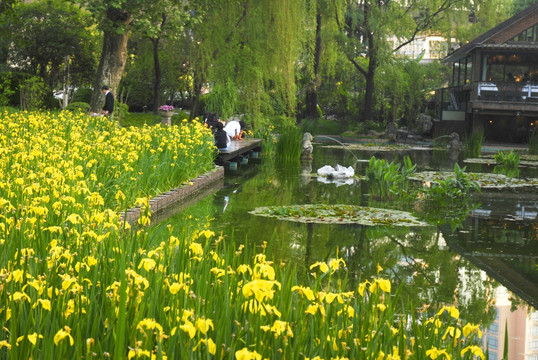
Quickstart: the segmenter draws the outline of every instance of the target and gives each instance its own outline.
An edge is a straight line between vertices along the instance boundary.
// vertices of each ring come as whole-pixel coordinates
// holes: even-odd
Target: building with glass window
[[[531,132],[538,128],[538,5],[537,2],[516,15],[464,45],[447,56],[443,61],[452,67],[451,86],[441,90],[440,121],[435,124],[434,135],[448,134],[456,130],[462,137],[473,131],[483,131],[487,140],[507,142],[526,142]]]

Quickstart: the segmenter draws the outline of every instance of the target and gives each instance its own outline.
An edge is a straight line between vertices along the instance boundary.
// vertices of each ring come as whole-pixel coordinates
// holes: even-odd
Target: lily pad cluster
[[[349,144],[344,145],[346,146],[340,145],[325,145],[321,147],[328,148],[332,148],[354,150],[375,151],[379,152],[384,151],[407,150],[431,150],[431,147],[417,146],[413,146],[398,144],[360,144],[353,143]]]
[[[469,164],[481,164],[496,165],[496,161],[494,157],[492,156],[482,156],[484,157],[476,158],[469,158],[464,160],[464,163]],[[538,166],[538,157],[537,155],[536,159],[532,159],[533,155],[526,155],[528,156],[521,155],[520,158],[521,159],[519,163],[520,166],[527,166],[531,167]]]
[[[469,180],[476,181],[482,189],[497,189],[520,188],[533,188],[538,186],[538,178],[511,178],[502,174],[486,173],[478,173],[468,172],[467,175]],[[409,179],[422,182],[428,182],[435,183],[446,178],[455,176],[453,172],[446,172],[426,171],[410,175]]]
[[[278,206],[263,207],[259,207],[249,212],[254,215],[277,218],[283,220],[305,223],[351,224],[357,224],[369,226],[375,226],[379,225],[388,226],[428,226],[428,224],[421,221],[408,212],[396,210],[357,206],[353,205],[335,204],[328,205],[324,204],[308,204],[304,205]]]

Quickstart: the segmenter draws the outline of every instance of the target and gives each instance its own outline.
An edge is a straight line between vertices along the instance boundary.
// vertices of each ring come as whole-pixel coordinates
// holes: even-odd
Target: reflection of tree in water
[[[184,219],[197,218],[205,225],[211,217],[211,229],[217,232],[223,231],[227,240],[233,238],[238,243],[244,243],[258,253],[263,240],[269,242],[268,255],[273,259],[297,266],[297,274],[300,282],[310,276],[309,266],[317,261],[327,261],[338,256],[343,257],[347,264],[349,288],[356,288],[360,281],[368,279],[377,274],[378,264],[385,270],[379,275],[390,279],[396,288],[398,283],[405,283],[402,292],[416,308],[428,307],[432,311],[446,304],[457,304],[461,311],[461,315],[466,321],[481,322],[487,326],[494,315],[484,310],[491,301],[491,283],[482,281],[479,271],[469,270],[469,263],[441,246],[435,226],[423,228],[397,228],[354,225],[303,224],[252,216],[246,212],[259,206],[306,204],[349,204],[407,210],[409,203],[377,202],[368,197],[361,185],[338,188],[332,184],[322,184],[315,181],[304,181],[300,176],[302,169],[300,164],[287,166],[285,170],[277,169],[273,161],[266,161],[259,166],[260,172],[246,182],[233,178],[234,187],[224,189],[208,203],[205,199],[182,215]],[[222,194],[228,194],[230,198],[226,211],[222,212]],[[319,166],[312,164],[313,172]],[[232,193],[238,187],[240,192]]]
[[[417,307],[426,307],[433,312],[446,304],[456,304],[460,309],[462,318],[469,322],[481,323],[487,326],[494,320],[494,312],[488,311],[493,301],[493,283],[482,278],[482,273],[463,258],[440,246],[439,235],[435,228],[401,229],[382,227],[353,226],[355,237],[348,236],[349,230],[338,230],[336,226],[332,229],[335,234],[333,243],[327,243],[329,248],[340,244],[340,253],[345,259],[348,266],[350,286],[355,287],[361,281],[375,275],[378,263],[385,269],[383,273],[389,274],[392,281],[405,284],[402,289],[402,295],[407,297]],[[313,245],[314,250],[320,246]]]

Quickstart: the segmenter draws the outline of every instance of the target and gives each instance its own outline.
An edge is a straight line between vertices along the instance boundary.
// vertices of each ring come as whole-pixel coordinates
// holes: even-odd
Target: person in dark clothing
[[[207,113],[206,115],[205,122],[208,127],[212,130],[213,134],[215,134],[216,128],[216,124],[221,122],[218,120],[218,116],[217,113]]]
[[[105,103],[102,109],[103,110],[100,110],[99,114],[103,114],[106,116],[110,116],[112,113],[114,109],[114,97],[112,93],[110,92],[109,87],[105,85],[105,86],[102,87],[102,91],[105,96]]]
[[[215,131],[214,134],[215,142],[214,142],[216,147],[220,150],[224,150],[228,147],[230,142],[229,138],[227,134],[223,129],[223,124],[220,122],[216,122],[214,126]]]

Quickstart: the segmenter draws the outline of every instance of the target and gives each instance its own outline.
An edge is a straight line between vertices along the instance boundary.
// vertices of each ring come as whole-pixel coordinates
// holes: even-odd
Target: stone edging
[[[216,168],[205,173],[190,181],[179,186],[179,187],[157,196],[149,200],[150,210],[151,214],[156,214],[173,205],[192,196],[201,190],[209,186],[214,184],[219,180],[223,179],[224,175],[224,167],[218,165]],[[140,208],[138,206],[120,214],[121,218],[121,221],[126,221],[131,224],[135,223],[140,218]],[[188,184],[192,182],[192,186]]]

